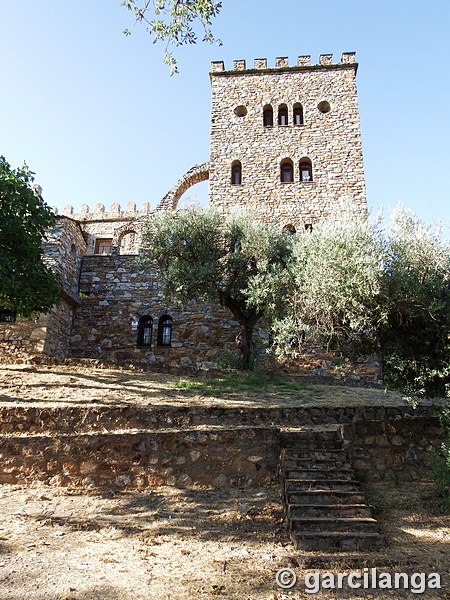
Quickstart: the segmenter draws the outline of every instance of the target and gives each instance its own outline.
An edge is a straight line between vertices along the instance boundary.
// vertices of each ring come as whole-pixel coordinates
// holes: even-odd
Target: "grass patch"
[[[279,394],[288,395],[297,398],[301,398],[308,397],[321,391],[319,387],[303,383],[288,380],[278,375],[268,375],[261,373],[251,373],[247,374],[237,373],[227,373],[223,377],[219,377],[200,379],[179,379],[171,384],[174,388],[188,392],[193,392],[205,396],[222,395],[244,393],[254,393],[263,392],[267,394]]]

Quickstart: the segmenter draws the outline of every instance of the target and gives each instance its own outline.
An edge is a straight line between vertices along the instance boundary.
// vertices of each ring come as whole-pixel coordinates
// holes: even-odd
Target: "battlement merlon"
[[[239,72],[251,73],[256,72],[276,72],[282,70],[294,71],[303,70],[323,70],[324,68],[337,69],[344,67],[353,67],[356,75],[358,64],[355,60],[356,52],[345,52],[341,54],[341,59],[339,63],[333,63],[333,54],[325,54],[319,55],[319,64],[311,64],[311,59],[310,55],[298,56],[296,65],[290,66],[288,57],[276,57],[274,67],[268,67],[266,58],[258,58],[254,60],[254,66],[247,69],[245,60],[234,60],[232,70],[226,70],[224,61],[213,61],[211,64],[211,71],[210,76],[219,75],[235,74]]]

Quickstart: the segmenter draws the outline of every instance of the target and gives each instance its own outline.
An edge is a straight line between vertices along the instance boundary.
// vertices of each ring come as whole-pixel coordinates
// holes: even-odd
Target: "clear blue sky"
[[[342,51],[356,51],[359,67],[357,79],[369,208],[396,206],[399,201],[414,210],[427,224],[439,219],[450,225],[450,119],[447,104],[450,100],[450,0],[389,0],[351,2],[286,0],[280,3],[266,0],[223,0],[224,7],[212,27],[224,46],[200,44],[175,50],[181,74],[171,77],[162,61],[162,46],[152,44],[143,27],[127,38],[121,31],[131,25],[131,16],[120,4],[120,0],[80,0],[62,3],[56,0],[3,1],[0,7],[0,45],[2,60],[0,106],[0,151],[14,167],[26,160],[42,186],[45,201],[61,211],[65,204],[93,206],[100,201],[108,208],[111,202],[150,202],[152,208],[190,167],[209,159],[210,61],[223,60],[229,69],[234,59],[245,59],[250,66],[255,58],[267,58],[271,66],[277,56],[288,56],[293,65],[298,55],[310,54],[316,64],[319,54],[332,53],[337,63]],[[206,183],[193,187],[188,193],[206,198]]]

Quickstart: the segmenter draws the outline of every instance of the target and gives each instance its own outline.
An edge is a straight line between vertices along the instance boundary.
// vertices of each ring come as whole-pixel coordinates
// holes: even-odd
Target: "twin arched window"
[[[281,163],[280,168],[280,178],[281,182],[285,183],[289,183],[294,181],[294,169],[292,160],[288,159],[284,159]],[[312,164],[309,158],[302,158],[299,164],[299,178],[300,182],[313,182],[312,173]]]
[[[144,346],[148,347],[152,345],[153,323],[153,317],[147,315],[140,318],[138,326],[138,331],[137,346]],[[159,346],[171,346],[172,330],[172,325],[173,321],[171,317],[167,315],[163,315],[158,321],[157,344]]]

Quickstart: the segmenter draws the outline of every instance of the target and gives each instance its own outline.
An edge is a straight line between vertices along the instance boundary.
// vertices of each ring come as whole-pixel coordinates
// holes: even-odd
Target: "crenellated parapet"
[[[106,210],[105,204],[99,203],[95,204],[92,212],[88,204],[81,204],[77,213],[72,205],[66,205],[63,210],[63,215],[71,218],[77,221],[83,222],[88,221],[113,220],[125,220],[134,219],[147,216],[151,213],[150,202],[143,202],[141,210],[138,210],[135,202],[128,202],[123,209],[117,201],[110,205],[110,211]],[[53,206],[53,211],[58,215],[58,210]]]
[[[344,65],[350,65],[357,66],[355,59],[355,52],[345,52],[341,54],[341,58],[339,63],[333,63],[333,54],[324,54],[320,55],[318,64],[311,64],[311,55],[306,55],[298,56],[297,61],[295,65],[289,65],[289,57],[276,57],[274,67],[270,67],[266,58],[258,58],[254,60],[253,67],[247,67],[245,60],[237,60],[233,61],[233,69],[229,70],[225,69],[224,61],[215,61],[211,63],[211,74],[241,71],[249,71],[258,70],[256,71],[287,69],[293,70],[304,69],[316,69],[326,67],[335,68]]]

